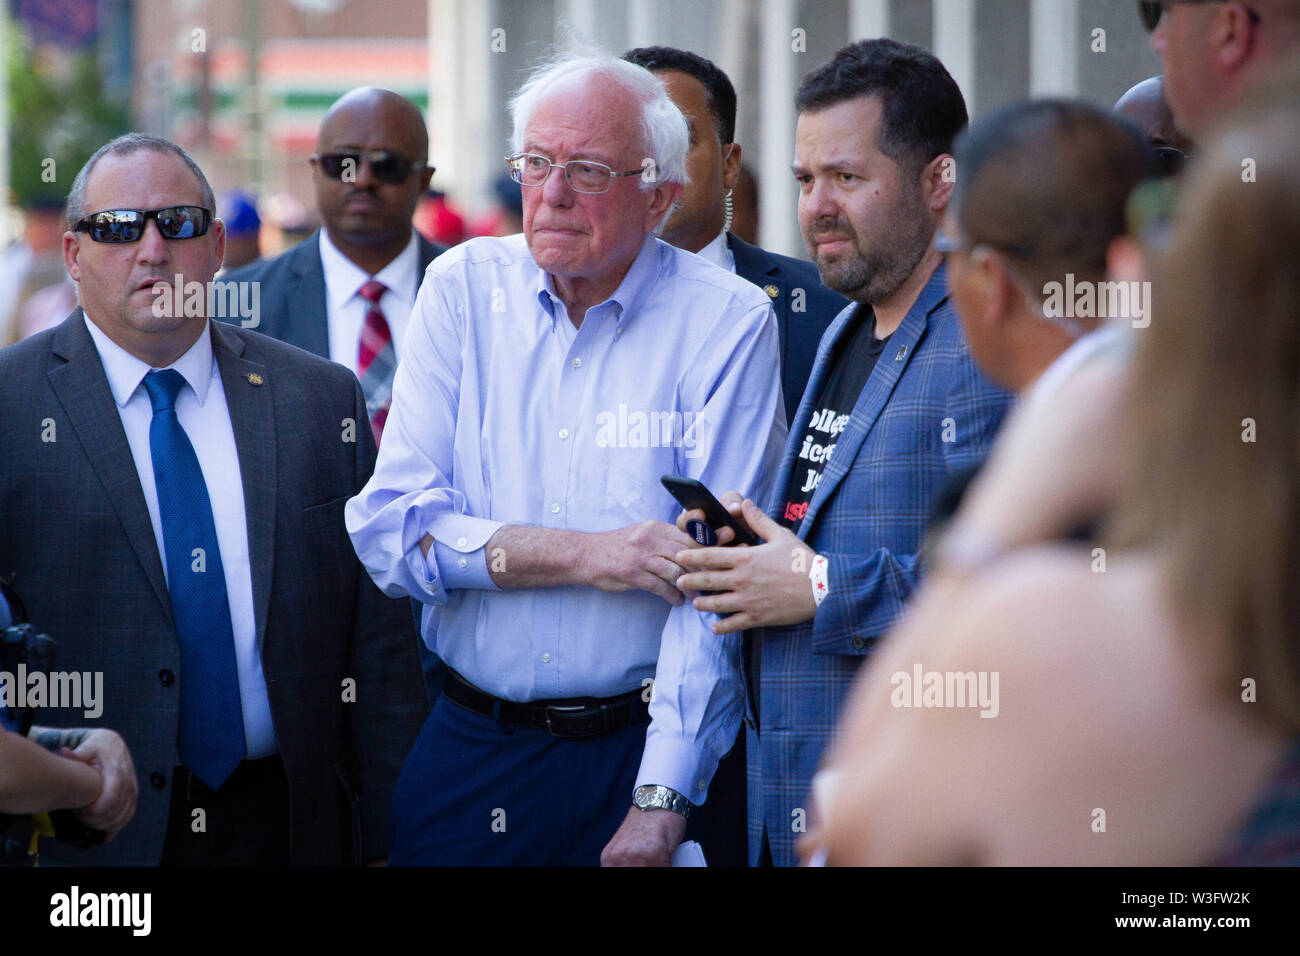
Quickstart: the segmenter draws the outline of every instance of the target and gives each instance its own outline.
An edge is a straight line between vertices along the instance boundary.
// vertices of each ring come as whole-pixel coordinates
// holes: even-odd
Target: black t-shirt
[[[802,521],[840,435],[846,427],[857,400],[889,338],[876,339],[874,312],[868,305],[858,305],[849,327],[837,345],[830,370],[819,395],[810,420],[804,423],[804,434],[778,518],[779,522],[792,530]]]

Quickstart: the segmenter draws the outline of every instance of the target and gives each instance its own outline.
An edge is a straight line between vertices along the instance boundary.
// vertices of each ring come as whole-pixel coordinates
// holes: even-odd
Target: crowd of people
[[[1110,111],[1069,98],[1017,102],[970,123],[961,90],[934,54],[887,38],[851,42],[800,81],[792,168],[809,262],[774,254],[734,234],[742,175],[735,88],[717,66],[691,51],[660,47],[560,55],[539,67],[512,97],[507,196],[519,195],[518,231],[436,245],[413,226],[434,174],[420,111],[397,94],[368,87],[346,93],[324,116],[311,165],[321,228],[282,254],[221,272],[242,207],[221,218],[205,174],[176,143],[137,133],[108,142],[80,171],[67,199],[61,252],[78,304],[64,322],[0,351],[0,615],[9,659],[57,644],[59,672],[103,676],[102,716],[0,699],[0,810],[7,861],[123,865],[673,865],[696,842],[709,865],[1034,864],[1226,865],[1300,863],[1300,524],[1300,335],[1293,322],[1300,240],[1300,2],[1139,3],[1164,75],[1137,85]],[[670,496],[661,477],[687,478],[695,499]]]

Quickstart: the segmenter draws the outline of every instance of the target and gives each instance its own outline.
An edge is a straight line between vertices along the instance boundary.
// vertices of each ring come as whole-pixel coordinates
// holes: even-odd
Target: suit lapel
[[[312,238],[300,244],[296,251],[284,292],[285,298],[282,314],[286,316],[286,332],[283,339],[322,357],[329,358],[329,345],[325,281],[320,255],[319,230]]]
[[[419,263],[412,298],[412,302],[416,300],[428,266],[432,260],[445,251],[445,247],[438,246],[428,241],[417,232],[418,240]]]
[[[86,328],[83,311],[79,308],[55,331],[53,353],[65,362],[47,373],[50,383],[113,507],[121,521],[128,540],[165,612],[171,614],[170,601],[155,535],[130,447],[98,352]]]
[[[810,532],[820,508],[850,469],[865,438],[877,420],[913,357],[928,325],[929,314],[946,299],[946,283],[942,264],[931,276],[899,327],[890,337],[856,403],[847,427],[839,439],[797,532],[802,539]],[[824,364],[830,353],[819,349],[818,365]],[[816,390],[809,388],[809,394],[816,395],[820,392],[820,383]]]
[[[779,348],[783,377],[789,337],[788,294],[787,283],[778,277],[777,261],[758,248],[747,243],[728,232],[726,236],[726,242],[732,254],[737,275],[764,290],[769,296],[778,320]],[[777,291],[774,296],[769,290],[773,288]]]
[[[263,642],[269,606],[274,557],[277,485],[276,427],[273,398],[274,378],[264,365],[243,358],[245,343],[233,328],[216,322],[210,324],[214,350],[228,407],[238,455],[245,506],[256,629],[259,645]]]

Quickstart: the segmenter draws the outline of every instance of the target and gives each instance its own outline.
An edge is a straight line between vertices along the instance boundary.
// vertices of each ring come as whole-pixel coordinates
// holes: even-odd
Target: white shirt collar
[[[346,305],[372,277],[348,258],[330,241],[327,230],[321,228],[319,244],[329,307],[338,310]],[[419,243],[417,233],[412,229],[411,237],[405,248],[373,278],[404,298],[410,297],[416,287]]]
[[[132,355],[113,341],[87,316],[83,314],[83,319],[99,353],[114,399],[119,408],[125,407],[140,386],[146,374],[153,370],[149,364]],[[178,359],[167,367],[178,371],[194,391],[200,405],[205,404],[212,376],[213,352],[211,338],[210,320],[206,320],[202,332],[192,346]]]
[[[1074,372],[1100,352],[1121,345],[1126,338],[1123,326],[1115,324],[1105,324],[1075,340],[1039,377],[1031,386],[1030,397],[1037,402],[1057,391]]]
[[[729,272],[734,272],[734,257],[726,243],[726,232],[722,232],[696,254]]]

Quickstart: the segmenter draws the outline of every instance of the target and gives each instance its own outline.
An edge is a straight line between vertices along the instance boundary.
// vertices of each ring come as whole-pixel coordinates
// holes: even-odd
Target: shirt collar
[[[326,229],[321,228],[319,245],[330,309],[339,310],[359,294],[359,290],[372,277],[343,254],[330,240]],[[418,235],[413,231],[405,248],[373,278],[404,297],[409,297],[416,285],[418,256]]]
[[[622,326],[634,313],[660,275],[663,249],[669,248],[653,235],[649,234],[620,284],[606,300],[592,307],[588,311],[601,308],[608,304],[613,304],[617,326]],[[555,304],[562,301],[556,292],[552,275],[539,268],[537,294],[539,302],[554,324],[556,317]]]
[[[154,368],[114,343],[88,316],[82,315],[99,354],[114,398],[119,408],[125,407],[140,386],[144,377]],[[180,358],[167,367],[178,371],[194,391],[201,406],[205,403],[212,375],[213,352],[209,319],[197,340]]]
[[[726,271],[735,272],[734,257],[727,244],[725,232],[721,232],[717,237],[696,254]]]

